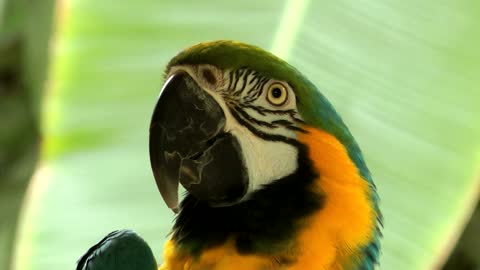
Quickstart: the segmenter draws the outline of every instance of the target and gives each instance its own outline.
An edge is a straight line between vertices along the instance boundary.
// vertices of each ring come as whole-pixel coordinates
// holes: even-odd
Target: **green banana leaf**
[[[49,59],[47,51],[52,23],[53,0],[34,1],[24,0],[0,0],[0,269],[10,269],[11,262],[18,224],[18,217],[24,201],[24,196],[37,162],[39,148],[40,126],[39,122],[40,116],[39,110],[40,98],[47,73],[46,67]]]
[[[473,1],[412,1],[390,0],[290,1],[258,0],[228,1],[114,1],[72,0],[60,5],[49,86],[45,99],[43,121],[44,142],[42,160],[30,186],[17,243],[15,265],[20,270],[73,268],[80,255],[110,231],[123,228],[135,229],[151,245],[158,260],[174,216],[164,205],[151,174],[148,153],[148,131],[150,116],[162,83],[163,67],[177,51],[200,41],[223,39],[232,39],[259,45],[286,59],[309,77],[334,104],[359,142],[378,187],[385,223],[381,269],[439,269],[447,257],[475,204],[479,194],[480,133],[480,3]]]

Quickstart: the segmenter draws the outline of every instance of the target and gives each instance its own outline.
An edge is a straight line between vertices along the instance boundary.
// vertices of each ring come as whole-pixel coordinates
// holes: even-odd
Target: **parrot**
[[[150,247],[135,232],[127,230],[115,231],[91,248],[77,263],[77,270],[120,270],[124,269],[159,270],[372,270],[379,265],[383,222],[377,190],[360,148],[340,116],[329,101],[309,79],[294,67],[275,55],[259,47],[236,41],[220,40],[199,43],[181,51],[168,62],[164,72],[164,84],[157,99],[150,122],[149,139],[150,162],[157,188],[166,205],[176,214],[173,226],[164,245],[162,263],[157,267]],[[184,187],[184,195],[179,197],[179,185]]]

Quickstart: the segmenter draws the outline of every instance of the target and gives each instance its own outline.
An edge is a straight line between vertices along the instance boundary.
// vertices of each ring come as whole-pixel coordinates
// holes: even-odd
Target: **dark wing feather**
[[[134,232],[130,230],[118,230],[112,232],[92,247],[78,260],[76,270],[155,270],[157,266],[155,259],[151,250],[147,243],[139,236]]]

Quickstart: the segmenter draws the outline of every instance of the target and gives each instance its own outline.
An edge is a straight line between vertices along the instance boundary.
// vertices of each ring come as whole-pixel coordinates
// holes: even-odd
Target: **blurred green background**
[[[162,247],[174,216],[163,204],[151,175],[147,149],[149,117],[162,83],[163,67],[176,52],[197,42],[218,39],[232,39],[254,44],[272,51],[295,66],[310,78],[334,104],[359,142],[378,187],[385,219],[385,225],[381,269],[441,269],[448,259],[446,269],[480,269],[480,212],[470,217],[478,201],[480,185],[480,2],[474,0],[410,1],[391,0],[287,1],[266,0],[222,1],[177,1],[141,0],[137,1],[89,0],[54,1],[0,0],[0,269],[72,269],[80,255],[107,233],[115,229],[132,228],[150,243],[159,261]],[[450,256],[462,232],[461,240]]]

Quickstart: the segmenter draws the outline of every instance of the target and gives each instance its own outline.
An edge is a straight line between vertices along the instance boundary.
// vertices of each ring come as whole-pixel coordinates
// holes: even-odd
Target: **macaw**
[[[358,145],[337,112],[312,82],[291,65],[259,47],[233,41],[216,41],[197,44],[178,53],[168,64],[165,71],[165,82],[155,106],[150,125],[150,161],[157,186],[167,206],[177,214],[170,236],[164,247],[163,261],[158,270],[274,270],[278,269],[293,270],[317,269],[322,270],[373,270],[379,262],[382,220],[376,188]],[[103,240],[87,252],[78,263],[77,269],[143,269],[155,269],[153,256],[147,244],[129,247],[124,243],[134,237],[138,243],[145,243],[130,230],[126,236],[111,237],[110,241]],[[145,268],[131,268],[111,261],[118,256],[137,264]],[[179,204],[179,183],[185,188],[186,194]]]

